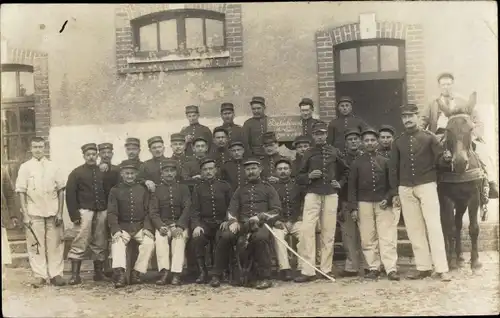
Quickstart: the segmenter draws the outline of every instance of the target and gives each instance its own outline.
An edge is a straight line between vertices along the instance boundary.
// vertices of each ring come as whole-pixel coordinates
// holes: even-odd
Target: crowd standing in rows
[[[140,283],[154,252],[160,273],[157,285],[181,284],[187,244],[191,240],[199,273],[196,282],[218,287],[236,252],[242,260],[251,260],[256,280],[255,288],[263,289],[271,286],[271,250],[275,250],[282,279],[305,283],[316,278],[316,269],[309,265],[316,263],[316,243],[321,247],[319,270],[334,277],[332,266],[336,226],[339,221],[347,257],[344,270],[336,276],[355,276],[364,269],[366,279],[377,279],[384,270],[390,280],[400,280],[397,270],[397,226],[402,212],[415,257],[417,271],[407,277],[415,279],[431,276],[433,267],[437,277],[444,281],[450,281],[441,226],[436,185],[437,164],[451,161],[450,153],[443,150],[435,133],[440,134],[452,109],[460,106],[461,99],[450,94],[453,75],[446,73],[438,77],[443,93],[419,114],[418,106],[410,104],[401,107],[401,115],[405,130],[399,134],[388,124],[375,129],[353,114],[354,101],[349,97],[338,98],[337,117],[328,124],[313,118],[314,105],[311,99],[303,98],[299,104],[303,132],[294,141],[295,159],[284,157],[278,152],[279,142],[275,133],[267,130],[266,103],[264,97],[253,97],[250,103],[253,115],[242,127],[234,124],[234,105],[224,102],[220,109],[223,124],[212,131],[198,122],[199,107],[186,106],[188,126],[170,136],[171,158],[164,157],[165,143],[161,136],[150,137],[146,143],[153,158],[140,162],[141,141],[137,138],[127,138],[125,144],[127,158],[118,167],[112,164],[114,145],[89,143],[81,147],[84,163],[73,170],[66,181],[61,179],[56,166],[44,156],[45,140],[37,136],[31,143],[32,158],[21,166],[16,184],[25,223],[31,230],[27,234],[31,269],[42,284],[48,279],[53,285],[64,285],[63,268],[62,212],[65,199],[69,217],[78,230],[68,254],[72,273],[68,283],[72,285],[81,283],[80,269],[86,250],[90,249],[94,263],[94,281],[105,280],[104,267],[108,254],[108,241],[111,236],[113,278],[116,287],[126,286],[126,247],[132,239],[139,244],[139,254],[131,272],[130,284]],[[288,234],[298,239],[297,252],[304,259],[297,262],[300,275],[293,277],[286,246],[281,243]],[[498,195],[484,145],[477,134],[476,147],[489,177],[491,197]],[[214,246],[214,260],[211,272],[207,272],[205,256],[208,243]],[[39,242],[39,254],[32,248]],[[316,231],[321,232],[316,242]]]

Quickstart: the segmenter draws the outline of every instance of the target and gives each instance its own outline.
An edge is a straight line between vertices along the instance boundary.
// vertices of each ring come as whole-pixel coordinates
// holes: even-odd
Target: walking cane
[[[277,240],[282,244],[291,252],[306,264],[312,267],[313,269],[321,274],[328,279],[333,282],[335,282],[335,279],[317,268],[309,262],[302,257],[296,252],[284,241],[275,234],[271,228],[267,223],[264,223],[264,225],[270,232],[276,240]]]
[[[36,246],[36,254],[38,255],[40,254],[39,250],[39,246],[41,246],[41,245],[31,226],[30,224],[24,224],[24,228],[25,226],[30,232],[34,238],[35,239],[35,243],[34,243],[30,246],[32,247]]]

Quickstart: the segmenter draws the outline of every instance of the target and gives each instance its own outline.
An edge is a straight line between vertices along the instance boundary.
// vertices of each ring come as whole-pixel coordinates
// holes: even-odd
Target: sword
[[[41,245],[38,239],[31,226],[31,224],[27,223],[29,224],[24,224],[24,227],[28,229],[32,235],[35,240],[35,244],[34,242],[31,246],[32,247],[36,246],[36,254],[38,255],[40,254],[39,249],[39,248]]]

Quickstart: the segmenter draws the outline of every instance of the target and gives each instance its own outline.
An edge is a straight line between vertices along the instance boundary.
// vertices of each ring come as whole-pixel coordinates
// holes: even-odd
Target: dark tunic
[[[232,123],[233,124],[228,124],[224,123],[223,125],[217,127],[221,127],[225,129],[228,133],[228,144],[231,144],[232,141],[242,141],[244,140],[243,133],[243,128],[240,126],[236,124]]]
[[[187,186],[178,182],[165,183],[163,181],[156,189],[154,194],[151,198],[151,209],[150,214],[152,222],[155,228],[158,229],[164,226],[174,225],[183,229],[187,229],[189,225],[191,202],[191,197],[190,192]]]
[[[207,223],[215,223],[220,224],[227,218],[227,211],[232,195],[231,186],[226,181],[215,179],[211,180],[204,180],[194,187],[192,198],[191,226],[194,230],[197,226],[202,226]]]
[[[307,186],[307,193],[313,193],[321,195],[327,195],[337,193],[338,189],[334,188],[331,183],[333,180],[337,180],[341,187],[347,182],[348,172],[348,168],[346,164],[343,160],[339,151],[331,145],[326,144],[324,145],[316,145],[306,151],[297,179],[298,184]],[[310,180],[308,174],[314,170],[318,170],[322,171],[322,176],[319,178]]]
[[[233,192],[245,182],[246,178],[245,169],[244,170],[243,160],[238,160],[232,159],[232,160],[225,162],[221,170],[221,179],[227,181],[231,187]]]
[[[280,198],[281,204],[282,210],[281,208],[280,220],[286,222],[295,222],[302,219],[302,207],[303,199],[305,195],[305,187],[297,184],[294,179],[290,178],[285,180],[279,179],[281,180],[273,185],[277,192]]]
[[[368,202],[379,202],[386,199],[390,203],[392,198],[390,194],[389,173],[389,159],[376,152],[372,153],[367,152],[361,155],[354,161],[350,167],[350,170],[348,184],[348,201],[351,209],[357,209],[357,204],[359,201]]]
[[[296,178],[298,175],[303,159],[303,155],[296,154],[295,158],[292,163],[292,177]]]
[[[302,119],[301,118],[302,128],[302,135],[312,137],[312,128],[315,123],[319,122],[321,121],[312,117],[306,120]]]
[[[288,159],[278,153],[275,154],[270,156],[266,155],[265,155],[261,157],[262,170],[261,177],[264,179],[270,178],[268,177],[273,176],[277,177],[277,175],[275,169],[275,165],[278,160],[283,159]]]
[[[195,137],[202,137],[206,139],[208,143],[209,147],[212,143],[212,134],[211,130],[207,127],[198,123],[194,124],[191,124],[181,129],[181,133],[185,135],[191,135]],[[194,155],[192,148],[192,143],[187,141],[186,145],[185,152],[186,155],[190,156]]]
[[[390,158],[391,148],[391,147],[388,148],[382,147],[380,144],[377,150],[378,153],[387,158]]]
[[[176,160],[178,167],[178,178],[181,183],[188,184],[192,183],[191,177],[197,174],[198,170],[196,167],[198,164],[194,157],[190,156],[182,155],[174,155],[170,159]]]
[[[146,229],[153,233],[152,225],[149,217],[150,193],[144,185],[138,183],[128,184],[122,182],[111,189],[108,202],[108,223],[112,235],[121,230],[125,231],[133,237],[140,229]]]
[[[257,216],[259,213],[264,212],[273,215],[279,215],[281,208],[281,202],[278,194],[272,185],[260,179],[250,181],[238,188],[232,197],[228,210],[228,217],[237,219],[240,222],[246,223],[250,217]]]
[[[167,159],[163,155],[157,158],[155,157],[148,160],[143,163],[142,168],[139,172],[139,179],[144,180],[148,180],[152,181],[156,184],[160,184],[161,182],[161,174],[162,166],[163,162]]]
[[[244,142],[247,147],[245,153],[249,156],[253,155],[258,157],[266,155],[265,154],[262,144],[262,135],[267,132],[268,117],[265,114],[263,117],[257,118],[253,117],[246,120],[243,126]]]
[[[231,159],[231,156],[228,148],[226,147],[218,147],[214,145],[210,148],[209,156],[212,158],[216,160],[216,166],[220,168],[221,168],[223,164],[227,161]]]
[[[345,148],[345,138],[344,133],[349,129],[358,129],[360,132],[369,127],[364,120],[351,114],[344,116],[337,111],[338,114],[336,118],[331,121],[328,126],[328,132],[327,143],[336,147],[342,152]]]
[[[113,186],[114,179],[102,172],[96,164],[92,166],[84,164],[74,169],[69,175],[66,186],[66,202],[69,215],[72,222],[80,219],[80,214],[79,209],[87,209],[93,211],[103,211],[107,209],[107,201],[109,192]]]
[[[393,141],[390,159],[390,176],[391,188],[396,192],[398,186],[412,187],[427,183],[434,182],[437,180],[437,165],[443,153],[443,149],[435,135],[429,131],[418,129],[410,132],[405,131]]]
[[[359,150],[354,151],[346,150],[345,151],[341,153],[341,156],[347,166],[348,167],[352,166],[351,165],[359,156],[363,154],[363,151]],[[344,202],[346,202],[348,198],[348,186],[347,181],[343,186],[339,194],[339,199]]]

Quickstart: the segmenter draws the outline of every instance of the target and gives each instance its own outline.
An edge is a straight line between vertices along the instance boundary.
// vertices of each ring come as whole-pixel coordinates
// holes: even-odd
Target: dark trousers
[[[254,263],[257,276],[261,279],[269,279],[271,275],[270,242],[271,235],[265,227],[259,227],[258,229],[250,233],[250,236],[246,239],[249,232],[244,230],[235,234],[234,234],[228,230],[222,231],[222,232],[217,244],[215,254],[215,264],[213,274],[220,276],[229,264],[231,252],[236,244],[236,250],[239,255],[241,263],[245,264]]]
[[[199,225],[203,228],[203,233],[197,237],[192,237],[192,242],[194,249],[194,251],[196,258],[205,258],[205,252],[207,244],[212,243],[212,246],[214,246],[216,242],[221,235],[220,225],[222,221],[218,222],[203,222]]]

